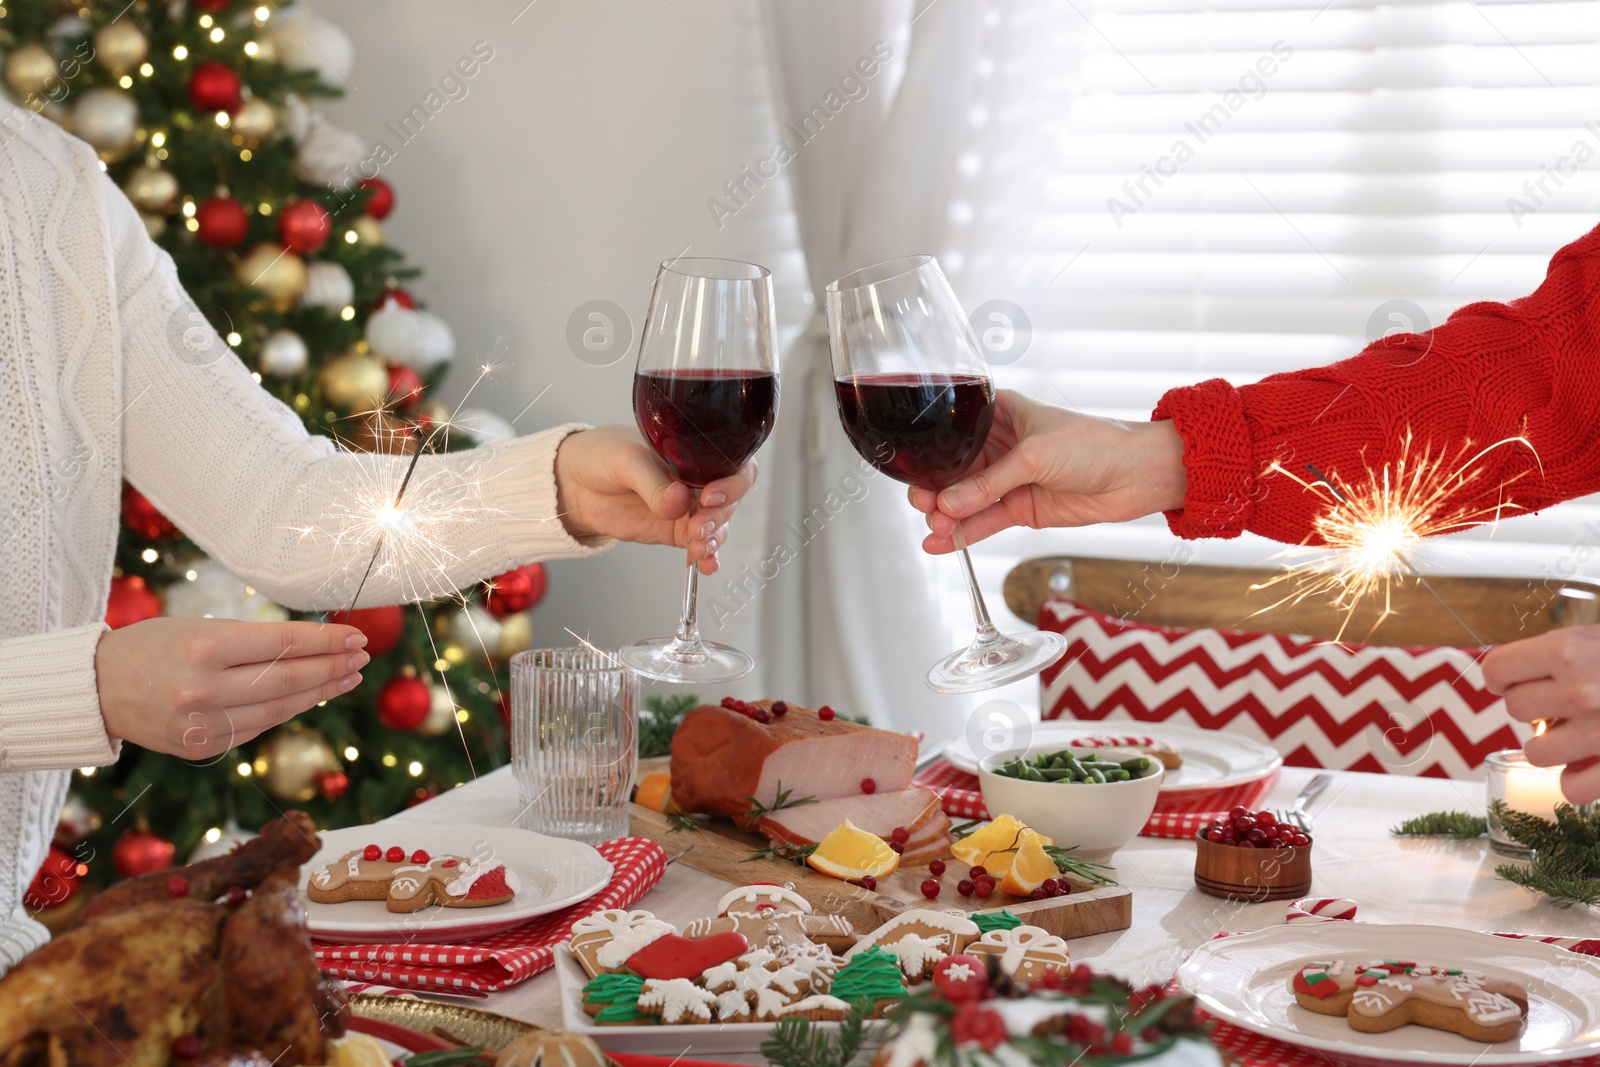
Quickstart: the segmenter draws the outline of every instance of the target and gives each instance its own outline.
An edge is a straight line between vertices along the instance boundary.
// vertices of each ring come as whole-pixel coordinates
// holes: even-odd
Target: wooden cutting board
[[[1123,886],[1104,886],[1075,881],[1073,894],[1039,901],[1010,897],[997,889],[989,898],[963,897],[955,890],[958,882],[967,876],[969,865],[947,857],[939,896],[931,900],[922,895],[920,885],[930,874],[926,867],[900,869],[880,879],[874,892],[783,860],[749,858],[752,851],[770,843],[764,837],[716,817],[698,817],[695,829],[681,827],[680,821],[636,804],[629,804],[631,833],[659,842],[670,856],[688,849],[678,862],[738,886],[757,882],[792,883],[819,913],[845,915],[860,932],[867,932],[910,908],[958,909],[970,913],[1006,909],[1026,924],[1038,926],[1069,940],[1130,927],[1132,919],[1132,890]],[[640,762],[639,776],[668,769],[665,757]]]

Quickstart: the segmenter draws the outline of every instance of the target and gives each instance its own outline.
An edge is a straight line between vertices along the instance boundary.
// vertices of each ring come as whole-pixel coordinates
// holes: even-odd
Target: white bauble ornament
[[[480,408],[471,408],[462,412],[452,420],[452,426],[465,432],[480,445],[489,445],[511,440],[517,435],[511,423],[496,413]]]
[[[437,736],[453,728],[456,722],[456,708],[446,688],[440,684],[429,681],[428,686],[431,699],[430,710],[426,718],[416,729],[417,733],[427,736]]]
[[[347,270],[339,263],[328,261],[317,261],[308,265],[306,287],[301,299],[305,305],[320,307],[335,313],[352,304],[354,296],[353,282]]]
[[[285,132],[298,143],[308,134],[313,113],[308,103],[297,93],[288,93],[285,97],[281,107],[281,119]]]
[[[309,350],[304,340],[292,330],[282,329],[271,332],[264,340],[259,355],[259,368],[262,373],[275,377],[294,377],[305,371],[309,361]]]
[[[354,48],[350,38],[338,25],[304,7],[296,7],[291,11],[277,10],[270,28],[265,36],[270,40],[279,61],[292,69],[309,69],[315,71],[322,80],[330,85],[344,87],[353,69]]]
[[[280,622],[289,619],[286,610],[249,586],[213,559],[206,558],[193,562],[183,579],[173,583],[165,592],[165,613],[171,617],[218,618],[252,622]]]
[[[368,150],[365,140],[358,134],[336,126],[319,116],[313,116],[306,134],[299,147],[294,167],[296,175],[310,184],[321,185],[343,192],[360,180],[359,167]]]
[[[437,315],[424,311],[416,311],[419,334],[417,345],[418,364],[413,367],[421,372],[452,359],[455,349],[455,338],[447,322]]]
[[[204,836],[186,861],[192,863],[228,854],[236,847],[258,835],[244,830],[235,819],[229,818],[221,828],[216,841],[207,840]]]
[[[59,41],[68,42],[87,37],[90,32],[90,27],[87,21],[76,13],[72,13],[61,16],[48,26],[47,34],[52,38]]]
[[[419,313],[391,298],[385,301],[384,306],[370,315],[365,325],[364,336],[372,352],[388,362],[401,364],[415,368],[419,365],[423,351],[423,326]]]
[[[487,663],[501,645],[502,623],[479,604],[474,602],[469,604],[451,619],[449,627],[449,639],[463,649],[477,661]]]
[[[132,97],[118,90],[96,89],[84,93],[73,109],[73,132],[104,155],[120,153],[132,146],[136,135],[139,118],[139,109]]]

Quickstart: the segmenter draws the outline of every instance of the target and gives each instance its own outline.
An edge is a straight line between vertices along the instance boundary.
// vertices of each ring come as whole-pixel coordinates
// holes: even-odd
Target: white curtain
[[[779,133],[796,150],[787,165],[816,310],[812,321],[783,356],[781,413],[769,462],[771,539],[792,549],[769,564],[762,594],[761,657],[771,692],[871,717],[879,725],[949,736],[962,731],[972,700],[932,694],[922,680],[929,665],[971,638],[970,618],[964,601],[949,594],[953,560],[928,558],[918,547],[926,527],[906,501],[904,486],[867,469],[838,426],[827,341],[821,310],[825,284],[849,270],[913,252],[939,252],[943,248],[956,157],[967,125],[972,81],[986,5],[980,0],[775,0],[764,7]]]

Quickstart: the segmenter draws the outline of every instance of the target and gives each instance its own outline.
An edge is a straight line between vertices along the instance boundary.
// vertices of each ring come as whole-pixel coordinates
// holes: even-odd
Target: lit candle
[[[1565,802],[1560,786],[1561,767],[1537,767],[1528,763],[1525,757],[1519,752],[1507,762],[1504,801],[1511,810],[1552,819],[1557,804]]]

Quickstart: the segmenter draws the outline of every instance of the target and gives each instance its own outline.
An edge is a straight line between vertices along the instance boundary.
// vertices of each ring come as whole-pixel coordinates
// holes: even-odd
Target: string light
[[[395,755],[391,753],[387,753],[382,758],[381,762],[386,767],[392,768],[396,766],[398,761]]]
[[[244,45],[243,50],[245,54],[251,57],[257,56],[260,50],[258,43],[255,41],[249,41]]]
[[[80,775],[84,777],[93,777],[97,771],[96,767],[91,766],[78,768]]]
[[[220,840],[222,833],[221,829],[217,827],[212,827],[207,830],[204,835],[204,840],[208,843],[215,843]]]
[[[215,119],[216,125],[222,128],[229,128],[231,120],[230,117],[226,111],[218,111],[215,115]]]
[[[131,76],[127,75],[122,75],[118,80],[119,86],[125,89],[131,88],[133,84],[133,80]]]
[[[202,28],[208,28],[212,26],[214,21],[210,14],[202,14],[197,21]]]
[[[176,60],[181,61],[185,60],[188,56],[188,50],[185,45],[179,44],[173,50],[173,56]]]
[[[219,26],[211,30],[210,39],[213,43],[219,43],[225,38],[225,32],[223,28]]]
[[[153,75],[154,71],[153,65],[148,62],[140,64],[139,73],[144,77],[149,77]]]
[[[153,548],[145,548],[141,554],[141,559],[147,563],[155,563],[159,557],[159,553]]]
[[[246,762],[240,762],[235,769],[240,777],[250,777],[252,773],[252,767],[250,763]]]
[[[237,347],[242,341],[242,337],[237,331],[230,331],[226,337],[227,343],[232,347]]]
[[[360,754],[358,749],[353,746],[347,746],[343,751],[344,758],[348,761],[354,761],[358,759]]]
[[[413,777],[420,777],[424,770],[423,764],[418,761],[411,761],[408,765],[408,773]]]
[[[340,318],[344,321],[351,321],[354,319],[356,312],[353,306],[348,305],[341,309]]]

